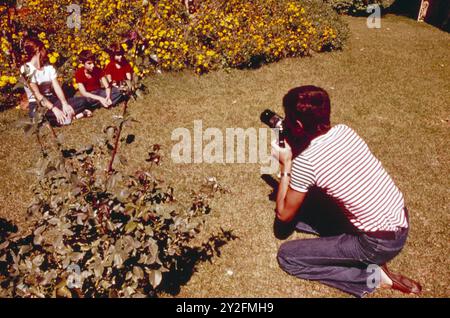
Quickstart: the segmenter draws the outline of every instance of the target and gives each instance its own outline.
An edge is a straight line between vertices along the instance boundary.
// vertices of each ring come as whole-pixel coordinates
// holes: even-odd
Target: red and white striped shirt
[[[347,217],[354,226],[363,232],[386,231],[395,231],[399,228],[407,228],[408,224],[404,210],[404,199],[402,194],[377,158],[372,154],[364,140],[353,130],[348,126],[340,124],[333,127],[325,134],[313,139],[308,147],[293,160],[291,175],[290,188],[300,192],[307,192],[311,186],[319,187],[343,206]]]

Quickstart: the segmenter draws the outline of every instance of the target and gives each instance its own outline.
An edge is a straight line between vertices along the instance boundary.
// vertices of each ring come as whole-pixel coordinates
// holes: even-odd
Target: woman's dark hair
[[[85,63],[89,61],[95,62],[96,61],[96,57],[94,53],[93,53],[89,50],[84,50],[80,52],[78,57],[79,57],[80,62],[84,64]]]
[[[330,129],[330,99],[328,94],[324,89],[311,85],[306,86],[302,86],[291,89],[283,98],[283,106],[285,110],[286,116],[292,118],[290,119],[298,120],[302,123],[304,131],[311,136],[318,135],[324,133]]]
[[[41,65],[45,65],[49,63],[47,51],[43,42],[37,38],[31,37],[27,38],[23,41],[23,49],[25,54],[24,61],[25,62],[29,62],[38,52],[42,53],[40,55],[40,63]]]

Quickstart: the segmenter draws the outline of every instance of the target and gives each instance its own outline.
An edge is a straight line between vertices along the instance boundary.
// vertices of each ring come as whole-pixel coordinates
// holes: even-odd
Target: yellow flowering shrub
[[[191,46],[191,52],[195,53],[189,60],[189,65],[195,67],[197,72],[206,71],[219,67],[252,67],[264,63],[275,61],[285,57],[301,56],[308,55],[312,51],[321,51],[341,48],[346,34],[345,26],[339,21],[338,17],[325,6],[312,1],[276,0],[256,0],[250,1],[228,0],[202,0],[196,23],[190,26]]]
[[[73,73],[79,65],[78,53],[87,48],[97,54],[99,66],[104,67],[109,61],[109,56],[105,50],[113,42],[122,42],[136,74],[141,78],[158,70],[175,71],[189,67],[199,74],[220,68],[240,67],[253,67],[287,57],[304,56],[314,51],[318,52],[342,48],[347,32],[346,26],[332,9],[320,2],[309,0],[202,0],[196,14],[189,15],[183,1],[160,0],[156,1],[128,0],[85,0],[79,5],[81,28],[74,26],[76,12],[67,12],[74,0],[24,0],[20,10],[14,5],[0,5],[0,24],[2,31],[0,35],[0,103],[4,104],[14,100],[13,88],[19,78],[18,69],[21,62],[20,41],[27,35],[36,36],[43,41],[49,52],[49,61],[56,66],[66,86],[74,86]]]

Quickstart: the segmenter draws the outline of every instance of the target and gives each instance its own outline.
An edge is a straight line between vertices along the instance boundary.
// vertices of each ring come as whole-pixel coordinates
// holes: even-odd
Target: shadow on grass
[[[18,227],[8,220],[3,218],[0,218],[0,244],[4,242],[7,237],[12,233],[17,233],[18,231]],[[3,276],[7,276],[8,274],[8,262],[5,260],[0,260],[0,277]],[[0,288],[5,288],[5,287],[0,285]]]
[[[239,238],[230,231],[221,229],[219,233],[211,236],[207,241],[200,246],[196,247],[188,247],[184,248],[176,259],[175,265],[165,274],[160,286],[157,288],[157,292],[154,290],[145,288],[145,292],[151,297],[157,297],[160,291],[175,296],[179,294],[181,286],[185,285],[190,279],[196,270],[196,266],[201,262],[207,261],[211,262],[212,257],[221,257],[220,248],[229,242]],[[12,233],[16,233],[19,229],[13,223],[3,218],[0,218],[0,244],[4,242],[7,237]],[[8,266],[12,259],[7,260],[0,260],[0,278],[9,276]],[[32,244],[33,240],[33,234],[22,238],[16,242],[17,246],[24,244]],[[8,283],[8,280],[1,281],[1,283]],[[7,285],[0,287],[1,288],[7,288]],[[87,294],[88,297],[94,297]]]
[[[294,220],[288,223],[284,223],[275,218],[273,227],[275,238],[282,240],[287,238],[296,230],[312,234],[323,236],[335,236],[344,233],[356,233],[357,231],[353,225],[348,220],[346,216],[349,212],[344,209],[335,199],[328,195],[321,189],[317,187],[313,187],[308,192]],[[278,183],[271,175],[262,175],[261,177],[273,190],[269,196],[269,200],[276,201],[276,194],[278,190]],[[299,223],[302,223],[302,229],[298,228]]]
[[[158,288],[159,292],[164,292],[174,296],[178,295],[182,286],[188,282],[196,270],[196,266],[201,262],[209,261],[210,263],[213,257],[220,257],[221,255],[220,248],[229,242],[239,238],[232,233],[233,232],[221,229],[221,233],[211,236],[206,243],[199,247],[190,247],[186,248],[182,251],[181,255],[176,258],[176,264],[171,268],[169,272],[165,273],[161,284]]]
[[[435,0],[430,3],[425,21],[425,22],[430,24],[446,32],[450,32],[450,1],[446,0]],[[421,0],[397,0],[383,13],[388,13],[405,17],[417,20],[421,4]]]
[[[4,241],[11,233],[17,233],[18,229],[18,227],[10,221],[6,219],[2,218],[0,218],[0,243]]]

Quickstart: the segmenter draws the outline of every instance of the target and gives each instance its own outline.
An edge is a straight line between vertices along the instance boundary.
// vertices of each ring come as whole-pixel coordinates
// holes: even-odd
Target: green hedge
[[[368,5],[372,4],[376,4],[380,5],[380,7],[384,9],[392,5],[395,0],[323,0],[327,3],[335,10],[340,13],[347,14],[352,14],[356,15],[365,14],[367,9]]]

